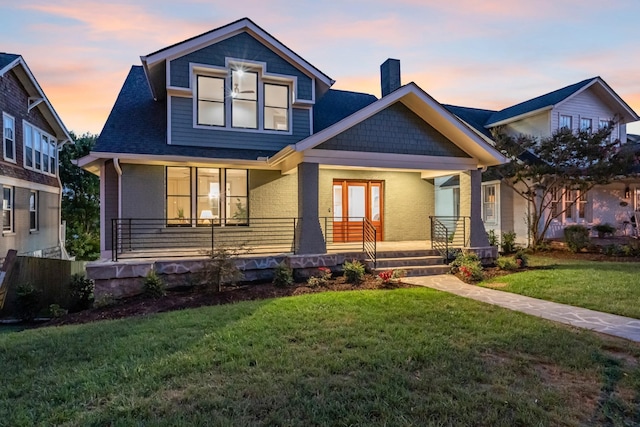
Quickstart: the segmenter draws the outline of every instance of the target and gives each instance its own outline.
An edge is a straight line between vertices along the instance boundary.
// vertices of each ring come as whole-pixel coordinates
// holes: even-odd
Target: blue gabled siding
[[[310,115],[307,109],[292,108],[292,124],[293,134],[250,132],[239,130],[222,130],[214,128],[201,129],[193,127],[193,101],[189,98],[171,97],[171,144],[180,145],[223,148],[237,148],[263,150],[279,150],[287,145],[296,143],[310,135]]]
[[[267,72],[297,77],[298,85],[296,94],[299,99],[312,100],[312,82],[310,78],[250,35],[246,33],[242,33],[217,43],[173,60],[170,63],[171,85],[178,87],[189,87],[189,62],[224,67],[226,57],[264,62],[267,64]]]

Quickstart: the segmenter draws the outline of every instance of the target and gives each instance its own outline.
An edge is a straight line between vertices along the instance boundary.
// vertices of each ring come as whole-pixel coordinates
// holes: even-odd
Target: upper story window
[[[3,153],[4,159],[8,161],[15,162],[15,119],[7,114],[3,112]]]
[[[55,175],[57,171],[57,150],[56,141],[52,136],[29,124],[24,122],[24,168],[33,170],[47,174]]]
[[[580,125],[580,130],[584,132],[589,132],[589,134],[592,130],[592,119],[588,118],[581,118]]]
[[[560,118],[560,123],[559,128],[562,129],[566,129],[571,130],[572,128],[572,116],[566,115],[561,115]]]
[[[289,132],[291,128],[291,80],[283,76],[267,74],[263,72],[263,66],[258,64],[232,63],[230,72],[223,69],[197,67],[194,82],[197,102],[195,106],[197,110],[194,124],[200,126],[218,126],[223,128],[232,129],[275,131]]]

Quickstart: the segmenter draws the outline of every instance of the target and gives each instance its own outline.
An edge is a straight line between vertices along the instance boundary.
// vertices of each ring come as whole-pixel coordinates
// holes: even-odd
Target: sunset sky
[[[214,0],[107,0],[0,0],[0,51],[22,55],[67,127],[78,134],[100,132],[131,65],[140,65],[140,56],[247,16],[287,46],[335,80],[334,88],[367,92],[380,97],[379,66],[387,57],[401,59],[402,83],[415,82],[440,102],[482,108],[499,109],[599,74],[635,111],[640,113],[640,54],[638,45],[640,2],[636,0],[413,0],[315,0],[222,1]],[[629,126],[629,133],[640,133],[640,122]]]

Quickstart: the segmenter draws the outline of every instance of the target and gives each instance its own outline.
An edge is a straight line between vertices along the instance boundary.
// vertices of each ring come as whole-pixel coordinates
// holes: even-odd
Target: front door
[[[363,218],[368,219],[376,229],[376,240],[381,241],[383,234],[383,181],[362,181],[334,180],[333,187],[333,238],[335,242],[361,241],[363,234]]]

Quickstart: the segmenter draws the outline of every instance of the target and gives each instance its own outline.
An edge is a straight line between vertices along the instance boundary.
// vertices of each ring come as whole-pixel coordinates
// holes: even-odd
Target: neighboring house
[[[627,144],[626,124],[640,119],[636,113],[615,92],[601,77],[593,77],[499,111],[484,110],[455,106],[446,106],[446,108],[486,137],[491,137],[491,131],[499,127],[509,135],[516,136],[521,134],[541,138],[549,137],[557,130],[564,127],[574,130],[593,129],[605,126],[612,120],[616,121],[610,137],[622,144]],[[568,193],[565,201],[560,198],[552,205],[560,213],[574,200],[579,200],[552,222],[546,237],[551,238],[561,237],[563,228],[572,224],[586,224],[610,223],[619,229],[620,233],[629,233],[633,230],[627,228],[635,211],[640,210],[640,181],[632,179],[618,181],[609,185],[596,187],[584,194]],[[528,213],[528,203],[499,179],[495,172],[490,169],[483,174],[482,195],[482,216],[486,229],[493,229],[498,234],[508,231],[516,231],[519,243],[527,243],[528,235],[526,220]],[[438,181],[438,215],[454,214],[458,203],[457,177]]]
[[[72,139],[21,55],[0,53],[0,110],[2,114],[2,154],[0,158],[0,186],[2,193],[2,234],[0,238],[0,257],[4,257],[9,249],[15,249],[20,254],[48,257],[65,257],[63,237],[64,232],[61,223],[61,184],[58,173],[58,153],[62,145]]]
[[[381,67],[382,99],[366,94],[330,89],[335,81],[246,18],[141,57],[142,66],[132,66],[93,151],[78,164],[101,177],[101,246],[104,257],[111,257],[113,249],[125,251],[123,241],[147,228],[146,237],[165,249],[183,246],[189,229],[202,229],[202,233],[241,233],[255,245],[260,232],[266,244],[278,238],[277,224],[293,224],[292,251],[301,254],[325,253],[331,244],[362,238],[363,222],[374,228],[377,241],[424,241],[430,238],[430,217],[435,214],[434,177],[459,173],[463,184],[461,213],[471,218],[466,245],[488,246],[480,218],[480,169],[501,163],[506,159],[491,146],[489,139],[478,134],[412,82],[401,86],[399,60],[387,60]],[[143,240],[132,238],[126,242],[131,247]]]

